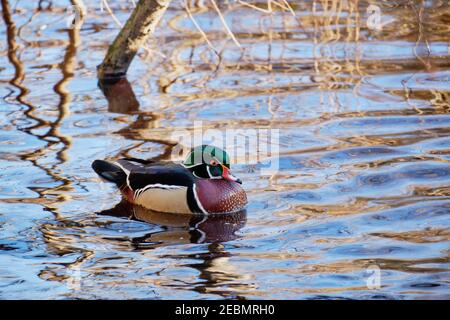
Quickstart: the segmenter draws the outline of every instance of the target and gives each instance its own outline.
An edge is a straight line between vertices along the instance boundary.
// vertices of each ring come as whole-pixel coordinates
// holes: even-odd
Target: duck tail
[[[95,160],[92,164],[93,170],[102,178],[110,182],[116,183],[117,186],[120,187],[126,183],[127,175],[121,167],[111,162],[103,160]]]

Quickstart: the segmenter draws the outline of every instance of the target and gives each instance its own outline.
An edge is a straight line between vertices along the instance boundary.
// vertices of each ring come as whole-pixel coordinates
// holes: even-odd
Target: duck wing
[[[149,186],[162,188],[191,187],[194,182],[194,178],[190,171],[188,170],[180,164],[169,162],[157,162],[146,164],[141,164],[127,160],[119,160],[118,163],[123,165],[123,167],[130,170],[128,177],[128,182],[131,189],[136,190],[149,187]]]

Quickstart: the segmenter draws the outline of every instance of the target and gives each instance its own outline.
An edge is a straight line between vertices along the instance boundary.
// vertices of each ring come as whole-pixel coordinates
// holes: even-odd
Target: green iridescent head
[[[236,182],[241,183],[239,179],[233,176],[230,171],[230,158],[226,152],[219,147],[208,145],[202,145],[194,148],[190,151],[183,163],[184,166],[191,171],[193,175],[199,178],[216,179],[224,179]]]

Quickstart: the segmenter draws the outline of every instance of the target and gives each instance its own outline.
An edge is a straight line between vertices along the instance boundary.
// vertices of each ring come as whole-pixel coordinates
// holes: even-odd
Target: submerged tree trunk
[[[121,30],[115,40],[110,46],[106,55],[102,63],[97,68],[98,76],[100,80],[110,78],[120,78],[125,77],[130,64],[139,49],[145,42],[150,34],[153,33],[157,25],[167,8],[171,0],[140,0],[125,25]]]

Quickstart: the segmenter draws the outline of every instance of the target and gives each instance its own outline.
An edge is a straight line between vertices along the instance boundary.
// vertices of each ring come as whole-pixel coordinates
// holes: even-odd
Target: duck
[[[237,212],[243,210],[248,203],[246,193],[242,186],[242,181],[232,174],[230,168],[230,158],[226,151],[216,146],[200,145],[190,150],[183,162],[145,160],[136,158],[122,158],[115,161],[101,160],[95,160],[92,164],[92,169],[105,181],[114,183],[118,188],[126,201],[157,212],[181,214],[213,214]]]

